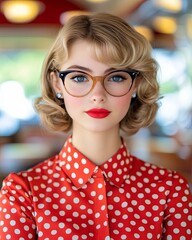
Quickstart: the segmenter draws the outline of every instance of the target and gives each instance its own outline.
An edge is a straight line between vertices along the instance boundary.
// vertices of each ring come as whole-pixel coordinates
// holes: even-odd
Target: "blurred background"
[[[151,127],[142,130],[131,138],[126,138],[131,152],[146,161],[180,172],[188,181],[192,190],[192,0],[186,0],[60,0],[43,0],[35,1],[0,0],[0,186],[4,177],[10,172],[24,170],[53,155],[60,150],[66,138],[66,134],[51,134],[42,128],[38,117],[33,109],[33,100],[40,95],[40,74],[43,60],[49,48],[60,28],[72,15],[79,14],[83,12],[108,12],[119,16],[123,18],[141,33],[150,41],[153,48],[153,55],[160,64],[160,70],[158,74],[161,90],[161,105],[154,123]]]

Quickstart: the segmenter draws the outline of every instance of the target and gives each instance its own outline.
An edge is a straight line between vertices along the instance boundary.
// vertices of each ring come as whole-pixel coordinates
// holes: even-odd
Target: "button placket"
[[[106,187],[105,178],[100,168],[98,167],[97,167],[94,172],[96,173],[93,175],[94,181],[94,188],[95,190],[91,192],[93,201],[94,203],[94,220],[96,232],[95,231],[94,239],[98,240],[100,239],[104,239],[108,237],[110,240],[109,235],[109,228],[108,213],[107,204]]]

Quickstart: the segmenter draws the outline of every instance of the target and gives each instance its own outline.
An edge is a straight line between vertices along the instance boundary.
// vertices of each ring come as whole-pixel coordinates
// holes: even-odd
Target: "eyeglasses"
[[[139,74],[139,72],[135,70],[117,70],[110,72],[110,73],[103,76],[91,76],[91,75],[81,71],[72,70],[60,71],[56,70],[59,74],[59,79],[60,77],[63,82],[64,86],[67,92],[71,95],[75,97],[82,97],[90,93],[93,88],[98,81],[101,82],[106,92],[112,96],[116,97],[120,97],[126,95],[130,90],[132,86],[134,81]]]

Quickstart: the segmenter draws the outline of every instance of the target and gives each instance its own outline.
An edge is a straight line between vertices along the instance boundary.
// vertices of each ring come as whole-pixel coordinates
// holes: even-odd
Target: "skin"
[[[133,83],[132,89],[126,95],[119,97],[113,97],[106,92],[100,82],[98,82],[89,94],[80,98],[71,96],[67,93],[61,80],[53,71],[50,76],[51,78],[52,86],[55,92],[62,93],[66,109],[73,120],[72,137],[73,145],[93,162],[97,165],[101,165],[103,163],[113,155],[114,155],[121,145],[121,140],[119,130],[119,124],[126,114],[129,108],[132,95],[135,90],[135,86]],[[91,51],[91,44],[85,40],[78,40],[73,45],[70,52],[68,60],[62,66],[61,70],[73,69],[74,70],[82,70],[81,67],[86,68],[85,72],[90,74],[93,76],[103,76],[111,67],[103,63],[97,61],[94,57]],[[94,108],[103,108],[109,110],[110,114],[105,118],[98,119],[90,117],[86,112],[86,111]]]

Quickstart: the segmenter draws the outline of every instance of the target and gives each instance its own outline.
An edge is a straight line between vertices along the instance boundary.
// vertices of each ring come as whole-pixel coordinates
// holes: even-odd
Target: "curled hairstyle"
[[[131,100],[131,103],[128,111],[125,117],[120,123],[120,128],[126,132],[129,135],[136,133],[140,128],[149,126],[154,120],[158,108],[159,86],[156,78],[157,76],[157,63],[151,56],[151,47],[148,41],[139,33],[131,27],[123,20],[119,17],[104,13],[95,13],[97,14],[75,16],[70,19],[60,31],[47,56],[43,65],[41,78],[42,88],[42,97],[36,99],[35,106],[36,111],[38,112],[43,123],[50,131],[57,131],[66,132],[70,130],[72,126],[72,120],[66,111],[63,101],[56,98],[50,80],[50,73],[56,69],[61,69],[61,67],[69,57],[70,50],[76,40],[80,39],[88,41],[91,45],[91,49],[93,52],[96,59],[101,62],[118,69],[122,68],[134,69],[140,72],[140,74],[136,80],[136,87],[137,96]]]

